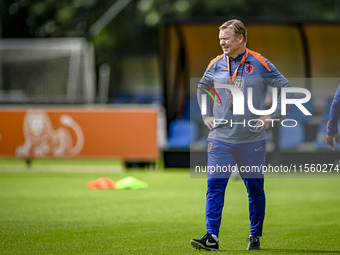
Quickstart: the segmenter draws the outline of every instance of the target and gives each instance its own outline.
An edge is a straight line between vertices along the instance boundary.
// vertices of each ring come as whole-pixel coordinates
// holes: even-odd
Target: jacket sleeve
[[[271,71],[272,72],[270,72],[266,70],[266,74],[264,76],[268,84],[273,87],[277,87],[278,89],[278,102],[277,107],[274,112],[273,115],[274,116],[280,117],[281,115],[281,88],[288,87],[292,87],[291,83],[281,74],[271,62],[266,59],[266,61]],[[294,93],[287,93],[285,98],[292,98],[294,95]]]
[[[202,95],[205,94],[206,96],[207,105],[206,109],[207,109],[206,115],[202,115],[202,117],[207,116],[213,116],[213,101],[209,94],[208,95],[207,90],[210,94],[209,88],[208,86],[214,87],[214,78],[213,80],[215,65],[216,67],[216,63],[212,65],[210,65],[210,63],[208,68],[205,72],[203,76],[198,84],[197,93],[197,100],[201,110],[202,108]]]
[[[332,135],[338,132],[338,130],[337,126],[339,121],[340,115],[340,84],[336,92],[330,108],[329,119],[327,125],[327,135]]]

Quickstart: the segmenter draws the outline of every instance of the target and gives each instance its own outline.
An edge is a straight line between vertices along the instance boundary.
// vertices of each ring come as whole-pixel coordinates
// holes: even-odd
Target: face
[[[224,28],[220,30],[219,35],[220,44],[222,48],[224,54],[228,56],[229,57],[235,58],[244,51],[243,42],[243,36],[241,35],[235,36],[233,31],[232,29],[228,27],[229,28]]]

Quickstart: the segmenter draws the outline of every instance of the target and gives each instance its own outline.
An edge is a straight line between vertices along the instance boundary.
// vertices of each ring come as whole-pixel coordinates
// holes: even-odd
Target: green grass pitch
[[[205,234],[205,221],[204,217],[206,185],[206,179],[191,179],[188,171],[172,171],[156,172],[130,171],[123,173],[67,172],[37,172],[33,169],[19,172],[0,171],[0,254],[203,254],[207,252],[193,249],[189,242],[191,238],[198,238]],[[264,224],[264,234],[261,240],[262,251],[246,251],[247,240],[249,233],[248,206],[246,190],[241,180],[230,180],[227,189],[219,240],[221,253],[232,254],[340,254],[340,179],[290,178],[281,179],[269,178],[264,181],[267,199],[266,218]],[[101,177],[109,177],[115,181],[129,175],[149,183],[149,188],[145,190],[91,190],[87,188],[87,182]]]

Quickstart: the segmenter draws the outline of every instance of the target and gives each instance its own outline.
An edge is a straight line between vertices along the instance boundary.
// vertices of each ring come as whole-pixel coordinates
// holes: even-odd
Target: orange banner
[[[58,158],[70,157],[91,158],[119,158],[127,160],[156,160],[159,156],[159,151],[157,143],[157,121],[158,111],[154,108],[76,108],[68,107],[18,108],[0,108],[0,157],[36,158],[43,158],[47,157]]]

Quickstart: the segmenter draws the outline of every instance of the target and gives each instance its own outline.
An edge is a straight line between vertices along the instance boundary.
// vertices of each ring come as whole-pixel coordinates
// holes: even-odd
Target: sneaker
[[[212,234],[206,234],[200,239],[192,239],[190,242],[193,247],[197,249],[203,249],[213,251],[217,251],[219,247],[218,241],[215,240],[211,235]]]
[[[255,236],[251,236],[246,240],[250,240],[249,241],[248,245],[247,250],[260,250],[260,237]]]

